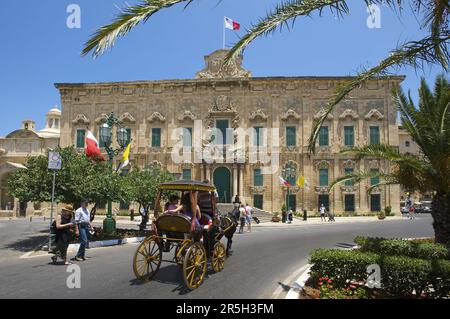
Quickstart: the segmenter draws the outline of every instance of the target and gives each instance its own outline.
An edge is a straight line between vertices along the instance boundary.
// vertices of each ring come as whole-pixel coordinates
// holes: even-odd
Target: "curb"
[[[307,267],[303,272],[300,277],[296,280],[287,294],[285,298],[286,299],[299,299],[300,295],[300,293],[304,288],[306,281],[310,278],[309,273],[312,265],[308,264],[305,266]]]

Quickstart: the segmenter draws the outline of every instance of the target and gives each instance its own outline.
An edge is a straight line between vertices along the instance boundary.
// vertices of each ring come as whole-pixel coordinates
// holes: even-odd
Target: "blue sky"
[[[59,95],[53,84],[57,82],[86,82],[191,78],[203,67],[203,56],[222,46],[223,15],[238,21],[243,27],[240,32],[227,31],[227,42],[229,46],[254,22],[280,1],[269,0],[198,0],[185,10],[182,5],[157,13],[146,25],[141,25],[125,38],[118,41],[114,49],[95,60],[79,56],[84,43],[95,29],[111,20],[125,2],[116,0],[40,0],[26,0],[20,1],[2,0],[0,4],[0,47],[0,136],[20,127],[22,119],[31,118],[35,120],[39,129],[44,127],[45,112],[55,105],[60,105]],[[351,14],[343,19],[336,19],[327,11],[322,18],[316,17],[298,19],[291,31],[284,29],[254,42],[245,52],[244,66],[253,72],[255,76],[352,75],[363,66],[371,66],[384,57],[389,49],[404,41],[418,38],[423,35],[417,18],[408,9],[400,16],[385,7],[381,7],[381,29],[371,29],[366,26],[368,14],[362,1],[349,1]],[[422,72],[409,68],[396,71],[407,76],[403,85],[405,89],[411,89],[415,96],[421,75],[431,82],[440,69],[427,67]],[[68,4],[77,3],[81,8],[81,29],[69,29],[66,25]],[[137,1],[128,0],[132,5]]]

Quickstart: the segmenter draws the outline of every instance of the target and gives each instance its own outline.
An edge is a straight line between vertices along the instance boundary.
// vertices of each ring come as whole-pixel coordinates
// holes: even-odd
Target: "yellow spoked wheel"
[[[179,266],[183,266],[186,253],[188,248],[191,243],[192,242],[185,242],[178,245],[177,246],[175,252],[175,256],[174,254],[175,261]]]
[[[159,269],[162,261],[162,253],[161,244],[153,237],[146,238],[138,247],[135,253],[133,260],[133,270],[137,279],[144,281],[148,281],[152,279],[155,275]]]
[[[221,242],[217,242],[214,247],[213,251],[212,262],[212,266],[213,270],[217,273],[222,271],[224,269],[224,265],[226,257],[226,251],[225,247]]]
[[[207,263],[206,252],[204,246],[199,242],[195,242],[197,243],[192,244],[188,250],[184,259],[183,266],[183,275],[185,283],[188,288],[192,290],[198,288],[202,283],[204,279],[206,272],[206,267]]]

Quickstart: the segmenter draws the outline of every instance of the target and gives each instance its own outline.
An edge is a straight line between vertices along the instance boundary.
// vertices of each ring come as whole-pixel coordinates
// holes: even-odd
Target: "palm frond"
[[[388,174],[378,171],[362,171],[358,172],[355,172],[349,173],[336,179],[330,184],[329,189],[331,190],[339,184],[346,182],[352,182],[352,184],[356,184],[361,182],[362,181],[374,178],[379,178],[385,180],[391,180],[396,179],[394,174]]]
[[[143,0],[140,4],[126,7],[113,21],[113,22],[98,29],[85,44],[82,54],[84,56],[93,50],[93,58],[97,57],[114,46],[117,39],[124,36],[141,23],[145,23],[153,15],[162,9],[167,8],[182,2],[187,2],[186,6],[195,0]]]
[[[415,41],[407,42],[399,48],[391,52],[390,56],[381,61],[378,65],[360,73],[355,77],[337,90],[326,105],[320,117],[314,120],[311,135],[310,135],[308,148],[310,152],[315,152],[316,142],[319,134],[320,128],[328,116],[337,104],[346,98],[349,93],[371,78],[387,74],[388,69],[395,66],[410,65],[414,67],[420,67],[422,63],[440,64],[444,69],[448,68],[449,57],[447,45],[450,39],[450,32],[447,31],[442,33],[438,40],[432,37],[427,37],[419,41]],[[441,50],[446,53],[444,57],[434,55],[437,41]]]

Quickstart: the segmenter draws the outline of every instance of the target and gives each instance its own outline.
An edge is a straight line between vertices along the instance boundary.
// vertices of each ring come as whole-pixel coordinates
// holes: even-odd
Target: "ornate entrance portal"
[[[214,171],[213,178],[213,182],[217,190],[219,197],[219,202],[224,203],[231,203],[232,194],[231,193],[231,173],[229,169],[225,167],[219,167]]]

